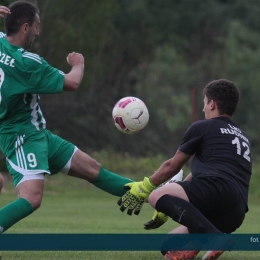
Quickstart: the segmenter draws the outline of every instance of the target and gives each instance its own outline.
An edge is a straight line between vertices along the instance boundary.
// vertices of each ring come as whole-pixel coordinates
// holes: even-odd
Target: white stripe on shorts
[[[44,180],[44,175],[42,172],[41,174],[33,175],[27,175],[22,178],[18,183],[16,186],[16,187],[21,183],[28,180],[38,180],[36,179]]]
[[[16,157],[17,161],[19,167],[26,169],[27,169],[27,165],[25,156],[22,145],[24,142],[24,138],[23,140],[24,135],[22,136],[18,136],[17,139],[15,146]]]
[[[50,174],[50,172],[42,169],[32,170],[24,169],[20,167],[15,165],[10,159],[6,158],[6,159],[12,168],[17,172],[25,176],[26,174],[26,176],[39,174],[41,173],[45,173]]]
[[[78,147],[75,146],[74,150],[72,155],[67,163],[60,172],[64,174],[68,174],[69,171],[71,167],[71,162],[72,158],[77,150],[78,150]]]
[[[7,158],[6,159],[9,163],[12,168],[17,172],[23,175],[23,177],[20,181],[16,186],[16,187],[21,183],[27,180],[44,179],[44,173],[50,174],[50,172],[45,170],[38,169],[36,170],[32,170],[24,169],[20,167],[15,165],[12,161]]]

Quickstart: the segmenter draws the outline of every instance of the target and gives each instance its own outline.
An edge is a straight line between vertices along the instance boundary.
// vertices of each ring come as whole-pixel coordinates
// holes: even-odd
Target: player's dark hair
[[[5,15],[5,31],[7,36],[10,36],[18,32],[20,28],[24,23],[28,23],[31,27],[36,18],[36,14],[39,14],[39,11],[37,7],[31,3],[26,1],[16,1],[9,6],[11,13]]]
[[[231,81],[224,79],[218,79],[220,80],[215,80],[208,83],[205,87],[203,91],[203,95],[207,97],[209,103],[212,100],[216,102],[220,116],[226,114],[230,116],[232,116],[234,113],[236,109],[239,99],[239,91],[235,83]]]

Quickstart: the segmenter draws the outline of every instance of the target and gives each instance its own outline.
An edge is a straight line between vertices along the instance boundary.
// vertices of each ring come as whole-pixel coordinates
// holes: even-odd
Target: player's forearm
[[[164,162],[159,168],[150,178],[151,182],[156,186],[158,186],[168,180],[172,177],[179,172],[180,168],[176,168],[171,164],[171,160],[168,160]]]
[[[84,73],[84,65],[82,64],[76,64],[78,65],[74,65],[71,70],[68,74],[65,74],[65,77],[63,90],[68,91],[75,91],[77,90],[79,86],[82,81]]]
[[[76,91],[78,88],[83,78],[84,72],[84,58],[82,54],[74,52],[68,54],[67,59],[68,64],[72,67],[70,72],[67,74],[65,74],[65,77],[63,90],[68,91]]]
[[[152,183],[156,186],[157,186],[168,180],[179,172],[190,157],[191,156],[184,153],[179,150],[177,150],[177,151],[174,156],[174,157],[164,162],[159,168],[151,177],[150,179]]]

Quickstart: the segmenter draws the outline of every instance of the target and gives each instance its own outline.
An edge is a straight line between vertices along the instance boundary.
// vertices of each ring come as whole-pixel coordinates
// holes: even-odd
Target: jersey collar
[[[3,44],[6,45],[4,46],[11,50],[16,51],[24,52],[23,51],[25,50],[20,46],[16,46],[11,44],[6,37],[1,39],[3,40]]]

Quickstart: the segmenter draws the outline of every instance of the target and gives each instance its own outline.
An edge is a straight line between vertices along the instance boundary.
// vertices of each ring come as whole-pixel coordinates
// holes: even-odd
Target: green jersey
[[[46,128],[46,123],[39,105],[39,94],[45,94],[58,93],[62,91],[64,82],[64,73],[48,64],[44,59],[36,54],[29,52],[18,46],[15,46],[9,43],[5,34],[0,32],[0,134],[13,133],[23,133]]]

